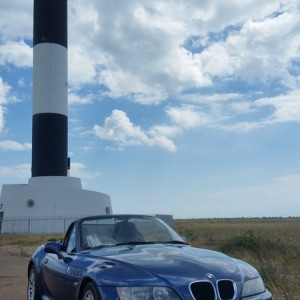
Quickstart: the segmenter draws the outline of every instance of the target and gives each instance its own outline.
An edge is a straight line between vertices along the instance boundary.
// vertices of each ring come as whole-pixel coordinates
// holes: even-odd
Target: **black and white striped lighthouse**
[[[58,217],[65,221],[77,217],[99,214],[108,214],[112,212],[112,207],[109,195],[100,192],[83,189],[80,178],[68,176],[69,163],[68,158],[68,71],[67,46],[67,0],[34,0],[33,63],[33,113],[32,136],[32,175],[27,184],[3,184],[0,197],[0,220],[15,220],[19,218],[29,220],[38,216],[48,220],[54,218],[57,227],[49,228],[48,223],[40,224],[33,229],[33,233],[63,233],[66,222],[58,222]],[[23,222],[18,230],[15,226],[15,222],[11,222],[9,226],[0,228],[0,233],[22,233],[25,229],[28,234],[31,228],[24,229]]]
[[[34,0],[33,60],[33,112],[32,135],[32,177],[49,176],[67,176],[68,166],[68,84],[67,31],[67,0]]]

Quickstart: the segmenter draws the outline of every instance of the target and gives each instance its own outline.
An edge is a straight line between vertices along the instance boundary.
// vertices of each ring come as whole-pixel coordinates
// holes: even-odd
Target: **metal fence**
[[[86,217],[82,215],[80,216],[60,216],[52,217],[54,216],[44,217],[19,217],[3,218],[3,213],[2,216],[0,214],[0,234],[14,235],[46,234],[56,234],[65,233],[69,225],[74,221],[79,218]],[[159,217],[171,226],[173,225],[173,215],[164,215],[159,214],[155,215]]]
[[[83,216],[60,216],[56,217],[23,217],[5,218],[1,221],[0,219],[0,234],[18,234],[22,235],[39,234],[49,234],[64,233],[68,227],[70,223]]]

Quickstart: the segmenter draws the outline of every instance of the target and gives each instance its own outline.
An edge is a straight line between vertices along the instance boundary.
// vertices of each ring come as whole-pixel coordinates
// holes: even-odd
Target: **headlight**
[[[117,287],[117,292],[120,299],[121,300],[148,300],[152,299],[157,300],[180,300],[180,299],[176,294],[175,292],[170,289],[166,287]]]
[[[262,279],[261,280],[261,277],[256,278],[245,281],[243,288],[242,298],[243,297],[247,297],[253,295],[259,294],[264,292],[265,291],[265,287]]]

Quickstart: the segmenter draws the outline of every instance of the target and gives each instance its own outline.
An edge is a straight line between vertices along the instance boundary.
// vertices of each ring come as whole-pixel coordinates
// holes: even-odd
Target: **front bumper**
[[[117,292],[115,287],[98,287],[101,295],[102,299],[119,299]],[[272,294],[267,290],[263,293],[258,295],[247,297],[242,298],[241,300],[273,300]],[[185,295],[184,298],[180,295],[180,299],[181,298],[185,300],[193,300],[195,299],[191,296],[193,295]]]

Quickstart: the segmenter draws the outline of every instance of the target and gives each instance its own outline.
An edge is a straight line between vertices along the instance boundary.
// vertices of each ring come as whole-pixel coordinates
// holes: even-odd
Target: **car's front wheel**
[[[82,295],[81,300],[99,300],[99,298],[97,294],[96,288],[95,288],[94,284],[90,283],[88,283],[85,287],[83,292]]]
[[[34,268],[34,266],[33,265],[30,269],[29,275],[28,277],[27,294],[27,300],[41,300],[41,298],[38,290],[36,274]]]

